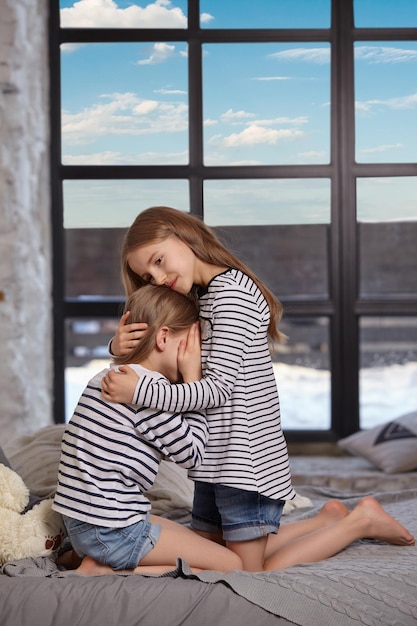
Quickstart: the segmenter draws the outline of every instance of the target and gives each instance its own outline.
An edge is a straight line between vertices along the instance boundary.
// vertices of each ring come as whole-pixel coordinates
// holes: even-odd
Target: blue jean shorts
[[[283,500],[274,500],[258,493],[221,485],[196,481],[195,486],[191,525],[194,530],[216,533],[221,532],[225,541],[246,541],[265,536],[271,533],[277,533],[284,504]]]
[[[62,515],[64,522],[72,547],[80,557],[89,556],[115,570],[134,569],[157,543],[161,529],[160,525],[150,523],[149,514],[144,519],[127,527],[117,528],[112,528],[94,525]]]

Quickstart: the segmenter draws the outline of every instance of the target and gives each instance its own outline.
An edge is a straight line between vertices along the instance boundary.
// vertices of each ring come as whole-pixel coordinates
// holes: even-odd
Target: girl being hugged
[[[119,571],[154,574],[174,569],[178,557],[183,557],[195,570],[212,569],[223,571],[242,568],[240,558],[223,546],[216,545],[179,524],[150,514],[150,502],[146,495],[155,480],[162,457],[189,469],[196,468],[202,461],[208,434],[207,420],[203,411],[156,411],[143,403],[137,406],[111,403],[103,400],[101,389],[102,379],[108,370],[103,370],[91,379],[81,397],[63,436],[57,488],[53,508],[62,515],[73,549],[71,556],[63,559],[62,564],[78,570],[80,574],[99,575]],[[197,307],[191,299],[162,287],[149,285],[132,293],[126,304],[133,322],[137,320],[147,324],[146,336],[123,356],[115,357],[111,371],[117,371],[118,366],[128,363],[135,373],[161,385],[161,389],[179,381],[198,378],[201,374],[201,355]]]
[[[149,283],[165,287],[198,300],[202,345],[202,378],[174,385],[167,385],[146,374],[138,374],[127,367],[120,368],[123,375],[110,371],[103,380],[103,395],[108,400],[150,406],[160,410],[178,412],[206,409],[209,428],[209,438],[202,464],[188,472],[196,484],[192,515],[192,528],[202,536],[224,544],[239,556],[246,571],[281,569],[297,563],[320,560],[336,553],[365,531],[354,521],[366,516],[379,517],[380,511],[377,504],[364,503],[349,515],[343,504],[336,502],[329,502],[315,518],[298,523],[283,525],[278,533],[284,503],[295,496],[291,480],[286,442],[281,427],[279,397],[272,364],[269,341],[281,340],[278,324],[282,315],[282,306],[272,293],[248,268],[223,246],[212,230],[196,217],[169,207],[152,207],[140,213],[126,234],[122,251],[122,275],[127,295]],[[111,346],[113,354],[122,354],[147,336],[146,325],[130,323],[128,311],[122,318]],[[316,533],[334,527],[333,535],[318,537]],[[395,542],[405,530],[396,526],[392,538]]]

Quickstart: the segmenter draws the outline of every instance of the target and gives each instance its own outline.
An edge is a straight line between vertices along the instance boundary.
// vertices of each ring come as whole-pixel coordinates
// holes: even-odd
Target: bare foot
[[[366,519],[369,526],[366,536],[372,538],[387,542],[394,545],[405,546],[411,546],[415,544],[415,539],[411,533],[396,520],[387,513],[377,501],[374,497],[367,496],[360,501],[351,514],[356,514],[363,519]]]
[[[75,551],[71,549],[64,552],[61,556],[57,558],[56,563],[59,566],[63,567],[68,570],[73,570],[79,567],[82,561],[82,560]]]

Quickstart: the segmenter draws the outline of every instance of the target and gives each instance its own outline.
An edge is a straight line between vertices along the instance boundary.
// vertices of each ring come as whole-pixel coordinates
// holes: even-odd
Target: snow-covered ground
[[[282,420],[284,430],[308,429],[317,430],[327,430],[330,426],[330,376],[328,371],[278,363],[274,364],[280,397]],[[360,389],[361,427],[368,428],[417,409],[417,362],[412,361],[402,365],[395,365],[362,369],[360,373]],[[108,360],[99,359],[90,361],[85,367],[70,367],[66,369],[66,414],[69,419],[86,383],[94,374],[108,366]]]

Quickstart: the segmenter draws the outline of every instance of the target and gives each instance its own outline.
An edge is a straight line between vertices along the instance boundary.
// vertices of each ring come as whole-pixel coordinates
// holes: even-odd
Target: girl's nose
[[[154,272],[154,274],[153,281],[155,285],[165,285],[166,281],[166,276],[165,272],[161,271],[157,271],[159,272]]]

